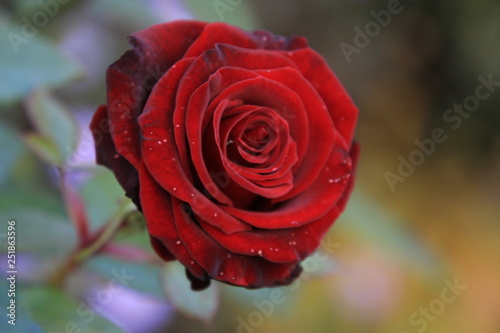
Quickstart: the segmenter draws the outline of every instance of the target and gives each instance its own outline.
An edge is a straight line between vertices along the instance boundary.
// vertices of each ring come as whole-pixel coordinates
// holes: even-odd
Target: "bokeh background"
[[[10,326],[2,312],[0,327],[2,332],[255,332],[294,333],[310,332],[437,333],[460,332],[499,333],[500,325],[500,86],[492,84],[489,96],[473,106],[480,77],[500,83],[500,3],[496,0],[417,1],[321,0],[119,0],[1,0],[0,9],[0,211],[2,310],[8,287],[5,281],[7,220],[17,221],[17,326]],[[267,29],[281,35],[303,34],[327,60],[361,110],[356,136],[362,147],[355,192],[345,214],[335,223],[318,255],[308,261],[302,278],[289,288],[250,291],[214,283],[208,291],[197,295],[189,292],[179,267],[162,265],[152,257],[140,216],[127,214],[127,227],[118,234],[118,247],[91,259],[69,277],[64,289],[48,288],[46,281],[73,250],[77,239],[61,192],[60,151],[67,155],[65,180],[82,199],[94,231],[115,216],[123,194],[110,172],[94,164],[88,124],[94,109],[105,101],[105,69],[129,47],[125,36],[152,24],[182,18],[222,21],[250,29]],[[431,145],[429,141],[435,129],[442,129],[447,140]],[[472,103],[471,112],[453,113],[454,104]],[[427,142],[428,153],[422,152],[416,142]],[[401,166],[403,160],[416,162],[409,169]],[[134,247],[143,252],[126,252]]]

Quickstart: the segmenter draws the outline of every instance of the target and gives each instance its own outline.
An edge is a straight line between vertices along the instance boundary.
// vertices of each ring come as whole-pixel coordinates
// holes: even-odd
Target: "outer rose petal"
[[[158,80],[167,69],[180,59],[196,37],[200,34],[206,23],[194,21],[175,21],[177,22],[156,25],[130,35],[130,42],[134,48],[128,51],[117,61],[108,68],[106,79],[107,83],[107,102],[111,128],[111,134],[119,152],[137,169],[140,163],[139,128],[137,124],[137,117],[141,114],[145,102],[150,92]]]
[[[202,280],[206,279],[206,275],[203,269],[195,263],[180,240],[175,227],[172,203],[170,195],[160,187],[156,183],[149,173],[144,164],[141,164],[140,172],[141,190],[141,197],[143,205],[143,212],[148,228],[149,233],[153,236],[153,245],[156,251],[163,257],[168,258],[171,254],[180,261],[184,266],[188,267],[194,276]],[[161,242],[167,251],[161,248],[157,241]]]
[[[192,215],[184,210],[181,202],[173,198],[173,205],[176,228],[182,242],[187,245],[187,249],[196,262],[205,269],[209,277],[226,283],[244,286],[248,288],[257,288],[283,285],[287,285],[297,277],[301,270],[299,262],[293,262],[280,264],[276,263],[272,263],[259,257],[237,255],[227,251],[203,231],[197,224]]]
[[[322,57],[318,53],[311,49],[301,49],[287,54],[297,65],[304,76],[315,88],[324,100],[332,118],[335,126],[342,135],[346,143],[352,142],[358,114],[358,110],[340,82]]]
[[[100,106],[94,115],[90,125],[91,132],[93,136],[96,149],[96,162],[107,167],[113,171],[119,183],[125,191],[127,196],[131,198],[140,210],[138,171],[124,158],[124,157],[117,153],[115,146],[109,133],[109,127],[107,115],[107,110],[106,106]]]

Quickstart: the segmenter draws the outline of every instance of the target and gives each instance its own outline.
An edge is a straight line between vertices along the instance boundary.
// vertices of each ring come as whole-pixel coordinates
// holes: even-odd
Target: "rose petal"
[[[130,42],[134,49],[128,51],[117,61],[108,68],[106,76],[108,114],[111,126],[111,134],[119,152],[137,169],[140,162],[139,127],[136,120],[141,113],[145,102],[150,92],[158,80],[168,68],[181,58],[194,39],[199,35],[206,23],[194,21],[175,21],[177,22],[156,25],[130,35]]]
[[[182,207],[182,203],[173,198],[173,205],[176,228],[182,242],[189,245],[187,249],[189,253],[194,259],[207,273],[209,277],[226,283],[243,286],[248,288],[267,287],[290,284],[297,277],[300,271],[300,267],[297,262],[283,263],[272,263],[262,258],[258,257],[237,255],[230,252],[225,249],[216,242],[201,229],[193,219],[193,215],[188,214]]]
[[[156,85],[143,113],[138,120],[141,127],[143,160],[154,179],[166,190],[172,195],[189,204],[195,212],[206,215],[207,221],[229,234],[233,232],[247,230],[251,228],[244,223],[226,214],[216,205],[207,198],[207,193],[203,193],[194,187],[192,180],[184,167],[179,162],[180,156],[188,152],[179,152],[177,146],[171,143],[175,142],[173,131],[174,126],[171,120],[174,106],[173,100],[176,95],[176,84],[187,68],[191,66],[192,60],[187,58],[180,61],[167,72]],[[227,216],[223,219],[217,219],[213,217],[214,213],[220,216]]]
[[[186,248],[180,239],[175,227],[174,218],[172,208],[172,201],[170,195],[165,191],[159,187],[151,176],[142,162],[139,172],[141,187],[140,193],[143,204],[143,210],[149,233],[165,247],[168,252],[164,252],[159,246],[158,242],[153,241],[153,245],[159,253],[168,258],[170,254],[179,260],[184,266],[189,267],[190,272],[198,278],[203,280],[207,278],[205,272],[193,259],[186,250]]]
[[[289,221],[287,229],[260,229],[252,231],[236,233],[231,235],[226,235],[219,230],[201,221],[200,224],[207,233],[217,242],[229,251],[238,254],[263,257],[265,259],[277,263],[282,263],[302,261],[317,249],[323,237],[339,215],[340,211],[338,206],[334,206],[328,213],[315,222],[297,227],[295,221]]]
[[[140,209],[139,189],[138,172],[126,159],[117,152],[109,132],[109,125],[107,115],[107,110],[106,106],[100,106],[94,115],[90,124],[90,129],[93,136],[96,149],[96,162],[107,167],[113,171],[119,183],[125,191],[126,196],[132,199],[136,206]]]
[[[312,84],[324,101],[329,111],[335,126],[347,143],[352,142],[354,134],[355,125],[357,120],[358,110],[347,93],[342,85],[323,58],[318,53],[311,49],[307,48],[295,51],[286,53],[287,56],[294,61],[306,79]]]
[[[336,203],[342,195],[346,188],[348,181],[352,174],[352,164],[347,152],[347,148],[342,147],[334,150],[317,180],[309,188],[299,195],[287,201],[276,206],[272,211],[268,212],[251,211],[232,207],[222,207],[227,213],[255,227],[265,229],[274,229],[289,228],[291,221],[296,222],[295,226],[300,226],[317,220],[324,216]]]

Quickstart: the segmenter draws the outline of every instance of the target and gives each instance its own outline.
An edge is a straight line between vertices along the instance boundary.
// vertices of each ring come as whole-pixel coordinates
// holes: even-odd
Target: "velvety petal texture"
[[[193,290],[205,289],[213,279],[232,285],[253,288],[287,285],[301,275],[300,263],[317,249],[324,235],[344,209],[353,186],[359,147],[353,140],[358,110],[323,58],[309,47],[306,38],[298,36],[287,38],[262,30],[249,32],[228,24],[193,21],[175,21],[157,25],[135,33],[129,38],[132,48],[107,69],[107,104],[98,108],[90,125],[96,144],[97,162],[111,169],[126,192],[145,216],[152,246],[163,260],[179,260],[184,265]]]

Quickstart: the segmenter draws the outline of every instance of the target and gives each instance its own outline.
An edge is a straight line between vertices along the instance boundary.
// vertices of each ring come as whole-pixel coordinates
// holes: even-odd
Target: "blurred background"
[[[174,0],[1,0],[0,9],[0,197],[2,276],[7,272],[7,221],[16,220],[17,242],[16,326],[8,325],[2,312],[1,332],[256,332],[293,333],[311,332],[436,333],[460,332],[499,333],[500,329],[500,4],[497,0],[418,1],[320,0]],[[182,18],[227,22],[248,29],[266,29],[285,36],[296,34],[306,36],[312,47],[324,56],[361,110],[356,136],[362,147],[356,188],[347,209],[331,230],[318,253],[307,260],[303,276],[291,287],[251,291],[213,283],[209,290],[196,294],[189,292],[182,270],[176,264],[161,265],[151,252],[140,216],[128,212],[122,191],[109,171],[95,165],[88,123],[96,107],[105,102],[105,69],[129,48],[126,36],[149,25]],[[80,215],[69,202],[85,211],[93,230],[125,216],[127,223],[117,236],[116,246],[89,260],[69,278],[64,290],[47,287],[78,241],[71,220]],[[9,285],[4,277],[0,283],[2,306],[5,310]],[[70,192],[81,201],[68,200]],[[61,179],[70,190],[61,189]],[[62,176],[62,160],[67,168]]]

